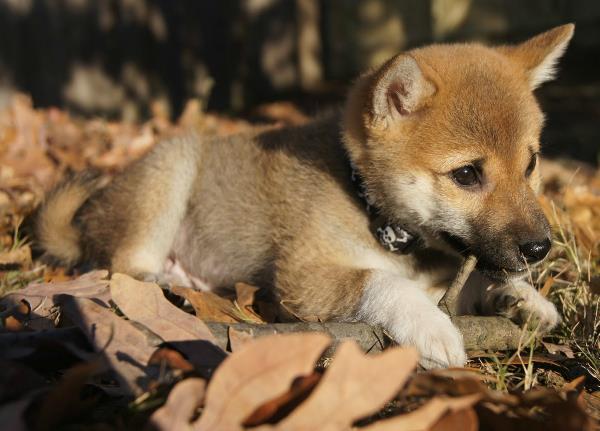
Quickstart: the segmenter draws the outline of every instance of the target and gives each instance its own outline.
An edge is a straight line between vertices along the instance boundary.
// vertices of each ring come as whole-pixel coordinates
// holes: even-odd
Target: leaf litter
[[[253,331],[228,328],[230,353],[218,348],[207,322],[267,324],[293,318],[283,304],[274,303],[262,288],[239,282],[228,296],[200,290],[203,282],[191,278],[167,292],[156,284],[139,282],[127,276],[100,270],[83,274],[43,265],[28,236],[27,219],[48,189],[66,174],[96,167],[108,178],[148,151],[158,140],[192,126],[207,134],[225,135],[254,128],[245,121],[205,114],[193,100],[175,124],[157,110],[147,123],[136,125],[100,120],[79,120],[58,109],[36,110],[25,95],[17,95],[8,107],[0,111],[0,290],[0,359],[1,363],[0,420],[5,429],[52,429],[63,426],[166,430],[193,429],[267,429],[468,430],[474,429],[580,430],[593,429],[599,416],[600,336],[599,290],[600,244],[600,173],[586,168],[574,174],[553,161],[544,161],[547,171],[542,205],[554,228],[556,241],[551,257],[530,276],[543,294],[556,303],[564,318],[560,328],[540,343],[513,354],[500,352],[472,352],[467,368],[426,372],[416,370],[416,352],[394,346],[379,354],[365,354],[350,340],[338,344],[331,358],[322,356],[333,341],[325,334],[303,333],[257,337]],[[262,115],[279,125],[306,121],[292,105],[280,104],[261,108]]]

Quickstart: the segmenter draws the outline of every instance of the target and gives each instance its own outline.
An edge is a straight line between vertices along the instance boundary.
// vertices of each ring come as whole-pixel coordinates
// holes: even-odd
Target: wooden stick
[[[379,327],[373,327],[363,322],[324,322],[320,323],[306,322],[262,324],[235,323],[229,324],[225,323],[207,322],[208,326],[215,337],[220,348],[227,349],[229,341],[228,331],[230,327],[238,331],[244,332],[252,337],[259,337],[278,333],[279,334],[298,332],[325,332],[331,336],[334,344],[344,339],[354,339],[366,352],[379,352],[389,345],[390,341]],[[519,327],[506,318],[494,316],[458,316],[451,319],[462,334],[466,350],[513,350],[518,348],[518,343],[521,332]]]
[[[453,323],[462,333],[466,350],[513,350],[518,348],[518,341],[522,330],[511,321],[503,317],[493,316],[457,316],[458,306],[458,298],[469,276],[474,269],[477,262],[476,257],[471,255],[464,262],[455,279],[440,302],[440,308],[450,315]],[[351,323],[329,322],[317,323],[305,322],[267,324],[247,324],[243,323],[229,324],[206,322],[217,339],[219,346],[226,350],[229,341],[228,334],[229,327],[244,332],[253,337],[257,337],[277,333],[282,333],[316,331],[328,333],[332,338],[334,344],[343,339],[353,339],[365,350],[371,352],[380,351],[389,344],[389,340],[381,329],[361,322]]]
[[[450,316],[453,317],[457,315],[458,311],[458,298],[468,278],[475,267],[478,259],[473,255],[469,255],[463,264],[453,282],[439,303],[439,307]]]

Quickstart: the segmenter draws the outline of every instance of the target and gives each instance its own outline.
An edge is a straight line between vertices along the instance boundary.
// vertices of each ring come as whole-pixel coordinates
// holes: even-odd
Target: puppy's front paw
[[[521,325],[527,323],[532,328],[538,328],[539,333],[546,333],[553,329],[560,321],[560,317],[555,306],[530,285],[525,282],[520,281],[513,284],[512,288],[503,290],[493,297],[493,301],[494,307],[497,314],[508,318]]]
[[[420,365],[427,369],[453,367],[460,367],[464,365],[467,359],[461,334],[451,321],[447,315],[436,309],[432,309],[415,317],[413,321],[394,328],[394,332],[398,335],[397,340],[402,344],[414,345],[420,353]]]

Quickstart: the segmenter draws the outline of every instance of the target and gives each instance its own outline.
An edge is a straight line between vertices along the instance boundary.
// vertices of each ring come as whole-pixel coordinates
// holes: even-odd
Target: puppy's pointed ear
[[[416,60],[409,55],[399,55],[388,62],[376,73],[372,93],[372,111],[376,119],[393,119],[407,116],[421,108],[426,100],[435,93],[436,89],[433,83],[426,79]]]
[[[551,29],[517,45],[497,48],[503,53],[516,62],[525,68],[530,87],[534,89],[543,83],[554,78],[556,70],[555,68],[558,60],[563,54],[574,32],[575,24],[568,24]]]

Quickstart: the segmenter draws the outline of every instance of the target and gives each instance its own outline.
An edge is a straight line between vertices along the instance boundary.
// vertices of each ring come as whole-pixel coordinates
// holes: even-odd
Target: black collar
[[[422,245],[422,240],[418,235],[412,232],[400,223],[392,222],[381,216],[379,209],[375,206],[373,201],[368,195],[366,186],[362,177],[354,164],[350,160],[351,174],[351,179],[357,195],[364,204],[370,219],[371,230],[382,246],[389,251],[398,254],[407,254],[411,253]]]

